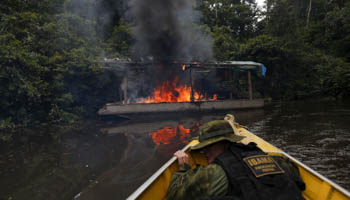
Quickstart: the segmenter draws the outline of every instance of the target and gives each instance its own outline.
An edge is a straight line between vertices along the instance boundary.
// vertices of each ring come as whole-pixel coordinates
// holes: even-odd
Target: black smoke
[[[160,62],[187,61],[206,61],[212,59],[212,40],[208,33],[201,31],[198,24],[198,20],[200,16],[199,12],[194,9],[195,4],[195,0],[130,0],[128,5],[129,7],[128,17],[131,21],[133,28],[133,35],[136,41],[133,51],[134,57],[146,59],[153,58],[155,61]]]

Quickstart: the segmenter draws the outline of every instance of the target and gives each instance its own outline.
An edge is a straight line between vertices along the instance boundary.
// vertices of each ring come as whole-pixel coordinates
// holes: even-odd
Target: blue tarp
[[[264,65],[263,63],[262,65],[262,69],[261,74],[264,78],[265,77],[267,69]]]

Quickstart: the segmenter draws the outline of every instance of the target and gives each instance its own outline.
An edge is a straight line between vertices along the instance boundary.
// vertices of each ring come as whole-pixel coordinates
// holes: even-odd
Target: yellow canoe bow
[[[268,154],[285,156],[297,164],[302,178],[306,185],[306,189],[303,193],[304,198],[308,200],[350,200],[350,193],[340,186],[313,170],[293,157],[255,135],[244,128],[234,121],[234,117],[228,114],[225,118],[231,125],[235,133],[246,137],[240,142],[247,144],[250,142],[255,142],[258,146],[260,148]],[[172,174],[178,170],[179,168],[176,157],[173,157],[156,172],[142,185],[133,193],[126,200],[132,200],[136,199],[141,200],[161,200],[165,198]],[[198,164],[203,165],[207,165],[207,161],[203,154],[192,152],[189,151],[190,147],[197,144],[199,140],[193,140],[182,150],[189,154],[190,160],[190,164],[193,168]]]

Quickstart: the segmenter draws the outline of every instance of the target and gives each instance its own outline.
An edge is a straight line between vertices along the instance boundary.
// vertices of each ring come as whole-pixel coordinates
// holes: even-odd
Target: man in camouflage
[[[247,173],[246,177],[241,177],[236,180],[237,172],[231,173],[229,169],[234,169],[239,162],[238,160],[230,167],[225,160],[232,157],[230,151],[234,151],[235,147],[245,149],[249,146],[254,146],[251,149],[262,151],[257,148],[255,143],[247,145],[236,144],[245,137],[235,135],[231,126],[226,120],[215,120],[207,123],[203,125],[199,132],[199,143],[191,148],[192,152],[200,150],[205,154],[208,162],[208,166],[199,166],[193,169],[189,165],[189,158],[187,154],[182,151],[178,151],[174,154],[178,159],[178,163],[180,167],[179,171],[173,174],[167,194],[167,200],[178,199],[247,199],[251,200],[260,199],[293,199],[298,200],[303,198],[300,191],[306,187],[299,177],[299,173],[295,164],[287,161],[281,157],[275,160],[282,166],[280,171],[275,174],[261,175],[265,177],[254,177],[252,172],[248,172],[249,168],[241,163],[241,168],[237,168],[238,171],[244,169],[243,174]],[[269,182],[268,187],[258,182],[261,180]],[[256,179],[251,184],[240,180]],[[288,176],[284,175],[280,179],[281,173],[289,172]],[[281,195],[277,194],[278,192],[287,193]],[[286,177],[293,181],[285,181]],[[242,187],[243,185],[247,187],[247,190]],[[270,188],[276,187],[275,191]],[[264,188],[259,190],[255,188]]]

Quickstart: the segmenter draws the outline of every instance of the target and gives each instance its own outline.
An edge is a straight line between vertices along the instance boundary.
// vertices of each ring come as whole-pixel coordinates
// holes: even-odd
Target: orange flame
[[[196,61],[192,63],[196,65],[199,67],[200,65],[200,63]]]
[[[149,133],[149,134],[152,138],[153,142],[158,146],[164,144],[171,144],[171,141],[175,139],[178,135],[180,139],[180,142],[184,144],[188,143],[191,138],[190,131],[191,133],[190,129],[186,129],[183,125],[179,125],[179,126],[175,128],[170,126],[166,126],[163,128],[152,133]]]
[[[190,102],[191,100],[191,88],[190,86],[182,85],[176,86],[179,80],[177,76],[173,82],[167,81],[163,82],[163,84],[156,87],[153,91],[153,95],[150,97],[144,98],[140,98],[137,103],[152,103],[173,102]],[[202,99],[202,94],[201,96],[199,92],[195,91],[193,92],[194,100],[198,101]],[[208,99],[209,101],[213,101],[217,100],[217,96],[216,93],[213,97]]]
[[[182,66],[182,70],[185,71],[186,69],[186,64],[183,64]]]

